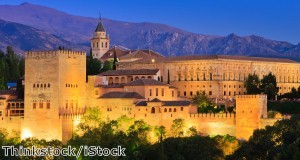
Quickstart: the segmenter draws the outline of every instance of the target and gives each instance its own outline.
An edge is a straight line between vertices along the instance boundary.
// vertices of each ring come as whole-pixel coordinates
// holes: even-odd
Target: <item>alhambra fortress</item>
[[[279,94],[288,93],[292,87],[298,88],[300,80],[300,63],[287,59],[263,58],[240,56],[218,55],[198,55],[171,57],[165,57],[151,50],[129,50],[118,47],[110,47],[110,40],[100,20],[91,40],[91,45],[93,57],[102,60],[112,60],[115,56],[118,58],[117,69],[104,72],[98,75],[89,76],[86,81],[86,53],[66,50],[46,51],[31,51],[25,54],[25,75],[23,83],[25,90],[24,99],[17,99],[17,94],[15,90],[0,91],[0,128],[6,128],[11,134],[18,133],[22,139],[32,137],[49,140],[56,139],[65,142],[70,139],[87,107],[98,107],[101,111],[101,116],[112,120],[124,115],[137,119],[141,119],[153,126],[164,126],[169,129],[174,119],[181,118],[185,120],[185,127],[195,126],[199,134],[206,135],[228,134],[241,139],[248,139],[255,129],[263,128],[267,125],[272,125],[279,119],[271,119],[267,117],[267,95],[246,95],[246,90],[244,86],[244,82],[248,74],[256,73],[261,78],[270,72],[276,75]],[[236,105],[235,113],[198,113],[198,107],[191,103],[191,98],[201,91],[205,93],[215,104],[229,106]]]

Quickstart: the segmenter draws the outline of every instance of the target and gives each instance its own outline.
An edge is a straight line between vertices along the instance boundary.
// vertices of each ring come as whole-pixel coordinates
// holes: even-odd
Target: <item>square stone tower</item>
[[[86,78],[86,54],[83,52],[76,52],[64,50],[60,50],[56,51],[27,52],[25,56],[25,111],[24,120],[22,124],[22,129],[21,138],[35,137],[39,139],[47,139],[45,140],[57,139],[61,141],[65,141],[69,138],[72,131],[69,126],[66,126],[65,117],[72,117],[80,114],[84,112],[85,104],[85,96],[86,86],[85,82]]]
[[[252,136],[254,130],[258,129],[263,118],[267,118],[267,95],[262,94],[260,95],[238,95],[236,98],[236,138],[240,139],[247,140]]]

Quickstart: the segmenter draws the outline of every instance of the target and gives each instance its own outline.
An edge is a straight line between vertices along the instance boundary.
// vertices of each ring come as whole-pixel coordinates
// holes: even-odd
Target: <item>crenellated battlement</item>
[[[53,51],[29,51],[25,53],[25,58],[37,58],[35,59],[44,58],[51,58],[61,56],[86,56],[86,53],[81,51],[77,51],[63,50],[57,50]]]
[[[267,98],[267,95],[263,94],[257,94],[255,95],[236,95],[236,98],[243,99],[247,99],[252,98],[250,99],[257,98]]]
[[[196,114],[189,114],[189,118],[200,118],[204,119],[202,118],[213,119],[233,119],[235,118],[235,114],[233,113],[219,113],[213,114],[215,113],[200,113]]]

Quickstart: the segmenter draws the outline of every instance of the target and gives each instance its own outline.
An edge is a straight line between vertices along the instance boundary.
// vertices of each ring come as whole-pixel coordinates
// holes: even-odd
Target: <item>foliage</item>
[[[113,68],[113,61],[104,61],[103,68],[100,70],[103,72],[110,70],[114,69]]]
[[[167,77],[168,75],[167,80],[167,84],[170,84],[170,73],[168,68],[168,73]]]
[[[279,90],[278,86],[277,88],[276,76],[274,75],[270,72],[268,75],[264,76],[262,80],[261,81],[260,89],[266,94],[268,95],[268,99],[275,99],[275,97],[277,94]]]
[[[6,52],[6,54],[2,51],[0,49],[0,90],[7,89],[6,83],[10,81],[13,82],[17,82],[20,77],[20,76],[24,75],[25,69],[25,59],[20,56],[16,54],[11,46],[8,46]]]
[[[115,49],[114,54],[113,66],[113,70],[116,70],[117,69],[117,65],[118,59],[117,58],[116,51]]]
[[[198,135],[197,134],[197,130],[195,126],[193,126],[189,128],[188,129],[186,133],[186,135],[189,137]]]
[[[276,116],[280,115],[281,116],[280,112],[276,111],[273,111],[271,110],[267,112],[268,118],[276,118]]]
[[[238,150],[239,144],[238,140],[234,137],[229,135],[225,135],[223,136],[219,135],[212,138],[217,142],[217,148],[223,151],[224,156],[231,155],[237,148]]]
[[[298,101],[269,101],[267,105],[268,110],[278,111],[279,112],[283,114],[300,114],[300,102]]]
[[[300,98],[300,85],[296,91],[296,88],[292,87],[290,92],[289,93],[285,93],[277,98],[280,99],[291,99]]]
[[[249,74],[244,84],[246,88],[247,92],[247,94],[259,94],[262,92],[263,92],[268,95],[268,99],[275,99],[275,97],[280,89],[277,87],[276,76],[271,73],[271,72],[267,74],[269,75],[264,76],[263,79],[260,80],[257,74]]]
[[[203,108],[207,107],[211,105],[211,102],[208,97],[204,92],[200,91],[196,92],[199,94],[193,96],[192,100],[194,104],[196,104],[199,108]]]
[[[171,136],[174,137],[180,137],[184,135],[184,128],[185,124],[184,123],[184,119],[178,118],[179,119],[175,119],[174,118],[173,123],[171,126],[171,130],[170,128],[171,134]]]
[[[97,60],[99,59],[94,59],[92,55],[92,51],[90,51],[90,54],[88,58],[87,56],[86,63],[86,74],[89,75],[96,75],[100,73],[101,73],[101,68],[102,64],[101,61]]]
[[[299,159],[300,155],[300,122],[295,119],[289,120],[284,120],[276,122],[274,126],[268,126],[264,129],[255,130],[253,134],[250,138],[248,142],[243,143],[240,148],[239,148],[230,156],[226,159],[271,159],[284,160],[288,159],[291,160],[295,159]]]
[[[166,137],[166,130],[165,126],[156,126],[154,129],[155,136],[156,136],[159,141],[160,141]]]
[[[191,136],[193,137],[181,137],[173,138],[175,137],[168,138],[163,141],[163,148],[162,148],[160,143],[156,143],[153,145],[144,153],[148,160],[149,159],[163,159],[192,160],[214,160],[223,159],[224,156],[222,150],[217,148],[217,143],[214,139],[207,137],[195,136]]]
[[[261,91],[259,87],[260,85],[260,81],[258,75],[254,73],[255,74],[249,74],[245,82],[244,83],[245,86],[247,91],[247,94],[260,94]]]

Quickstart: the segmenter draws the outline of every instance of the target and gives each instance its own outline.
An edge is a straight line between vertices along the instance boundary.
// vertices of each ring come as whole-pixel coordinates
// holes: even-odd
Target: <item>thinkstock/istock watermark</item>
[[[13,146],[1,146],[4,151],[5,156],[17,156],[21,157],[33,156],[37,157],[54,156],[72,156],[78,158],[79,158],[83,152],[83,156],[126,156],[125,152],[126,148],[122,148],[121,146],[114,148],[108,149],[110,148],[103,148],[99,146],[81,146],[77,149],[73,147],[69,146],[68,146],[64,148],[59,148],[49,147],[41,148],[34,146],[33,146],[29,148],[25,148],[22,146],[17,147]]]

